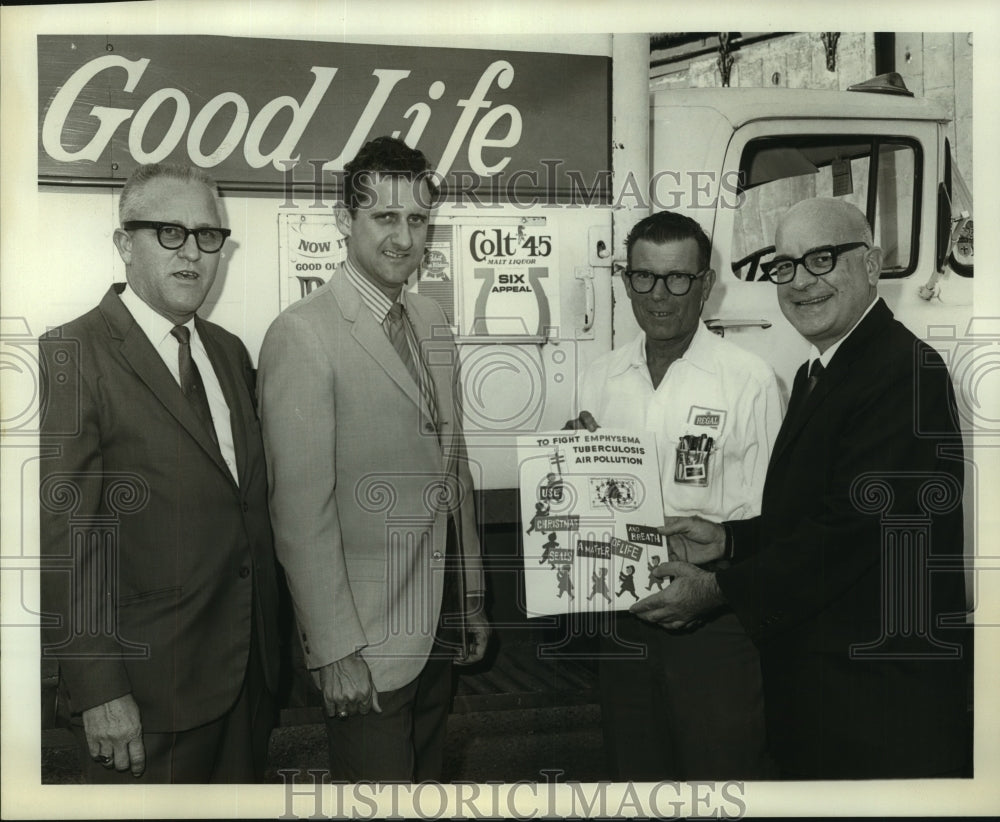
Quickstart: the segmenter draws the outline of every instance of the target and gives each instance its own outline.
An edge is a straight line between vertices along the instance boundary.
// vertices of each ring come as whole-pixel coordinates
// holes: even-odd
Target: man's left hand
[[[658,565],[654,573],[659,577],[671,576],[673,581],[666,588],[642,599],[630,607],[630,612],[642,619],[673,630],[695,627],[704,616],[726,603],[713,574],[686,562],[672,561]]]
[[[488,645],[491,628],[484,612],[481,598],[471,597],[468,604],[474,609],[466,614],[467,652],[465,656],[456,658],[456,664],[465,665],[471,665],[483,659]]]

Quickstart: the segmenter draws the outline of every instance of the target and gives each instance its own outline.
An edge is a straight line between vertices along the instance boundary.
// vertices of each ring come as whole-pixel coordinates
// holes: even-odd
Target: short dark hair
[[[645,240],[656,244],[693,239],[697,243],[699,271],[709,267],[711,256],[711,242],[700,224],[688,216],[674,212],[662,211],[647,216],[635,225],[629,233],[626,241],[627,257],[630,267],[633,247],[638,240]]]
[[[359,205],[369,204],[364,194],[371,190],[364,178],[388,176],[414,180],[425,179],[432,201],[438,190],[429,161],[420,150],[409,147],[400,139],[382,135],[367,142],[358,153],[344,168],[344,203],[353,216]]]

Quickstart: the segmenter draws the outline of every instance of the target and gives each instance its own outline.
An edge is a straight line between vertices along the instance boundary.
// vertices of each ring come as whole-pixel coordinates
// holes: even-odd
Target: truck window
[[[779,218],[794,202],[815,197],[844,198],[867,214],[877,244],[883,249],[883,278],[908,276],[915,269],[919,212],[919,186],[922,162],[919,144],[909,139],[850,135],[787,135],[750,140],[744,149],[740,163],[740,201],[734,222],[732,270],[737,278],[748,280],[767,280],[758,264],[773,257],[774,232]]]

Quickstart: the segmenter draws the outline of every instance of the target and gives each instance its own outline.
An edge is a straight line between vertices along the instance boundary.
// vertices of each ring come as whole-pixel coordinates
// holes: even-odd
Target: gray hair
[[[119,219],[122,224],[139,216],[138,212],[143,202],[142,195],[146,185],[155,179],[164,178],[202,184],[208,189],[212,196],[214,206],[221,217],[217,187],[215,180],[203,170],[194,166],[164,163],[139,165],[129,177],[122,189],[119,202]]]

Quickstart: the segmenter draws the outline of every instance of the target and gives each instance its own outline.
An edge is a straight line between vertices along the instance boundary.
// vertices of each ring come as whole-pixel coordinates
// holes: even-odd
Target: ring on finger
[[[108,767],[113,761],[113,757],[106,755],[100,755],[100,754],[92,757],[94,761],[102,765]]]

